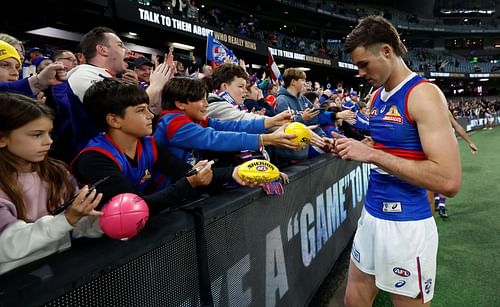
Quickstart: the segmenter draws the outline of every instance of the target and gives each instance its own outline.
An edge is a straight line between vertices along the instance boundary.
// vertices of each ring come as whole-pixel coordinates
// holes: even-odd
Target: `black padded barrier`
[[[0,306],[200,306],[200,281],[211,290],[213,306],[303,306],[308,303],[353,235],[364,199],[369,168],[366,164],[341,161],[325,155],[285,169],[291,180],[285,187],[285,196],[268,196],[259,188],[234,189],[194,204],[202,212],[204,228],[202,234],[207,243],[205,261],[208,265],[209,279],[198,277],[197,246],[192,210],[181,210],[152,217],[142,232],[130,241],[120,241],[107,238],[75,240],[71,249],[45,258],[19,268],[0,276]]]

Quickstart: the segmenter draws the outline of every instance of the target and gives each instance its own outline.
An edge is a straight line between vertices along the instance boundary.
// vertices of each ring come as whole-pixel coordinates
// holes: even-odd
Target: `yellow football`
[[[298,135],[297,136],[297,137],[291,140],[301,145],[302,150],[303,149],[309,145],[311,138],[311,133],[309,129],[303,124],[299,122],[293,122],[288,125],[284,130],[285,133]]]
[[[280,177],[280,171],[276,166],[266,160],[254,159],[249,161],[245,162],[238,167],[238,176],[245,181],[263,183],[274,181]]]

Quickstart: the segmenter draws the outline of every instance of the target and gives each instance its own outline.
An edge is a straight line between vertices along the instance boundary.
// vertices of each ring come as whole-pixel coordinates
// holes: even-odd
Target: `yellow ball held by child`
[[[274,165],[268,161],[264,160],[256,159],[252,159],[252,160],[245,162],[238,167],[238,176],[245,181],[261,183],[272,182],[280,177],[280,172],[278,168]]]
[[[285,133],[298,135],[293,139],[290,140],[301,145],[301,149],[302,149],[306,148],[309,144],[312,136],[310,130],[303,124],[299,122],[293,122],[288,125],[284,130]]]

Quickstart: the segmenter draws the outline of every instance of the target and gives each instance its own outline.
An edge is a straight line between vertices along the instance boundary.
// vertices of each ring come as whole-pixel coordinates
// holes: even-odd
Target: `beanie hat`
[[[4,60],[8,58],[14,58],[18,63],[20,68],[22,64],[20,59],[19,54],[15,48],[11,45],[7,43],[4,41],[0,40],[0,60]]]

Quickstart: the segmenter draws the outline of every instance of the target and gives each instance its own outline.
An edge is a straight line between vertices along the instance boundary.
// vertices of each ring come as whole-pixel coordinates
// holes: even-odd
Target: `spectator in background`
[[[180,16],[185,16],[184,7],[185,9],[187,5],[187,1],[190,1],[188,0],[172,0],[171,3],[172,3],[173,13]]]
[[[99,132],[91,120],[82,104],[85,93],[92,84],[107,78],[113,78],[127,73],[129,50],[113,30],[105,27],[95,27],[83,36],[79,45],[84,56],[86,63],[77,66],[68,73],[68,80],[65,86],[53,88],[54,99],[63,114],[57,116],[57,127],[60,127],[58,133],[63,133],[66,137],[57,141],[65,144],[59,148],[69,151],[62,159],[72,159],[87,142]],[[174,65],[172,60],[170,64],[162,63],[152,75],[150,85],[146,90],[149,96],[152,107],[160,104],[161,89],[166,81],[170,78],[173,68],[165,68]]]
[[[277,106],[276,108],[279,113],[290,109],[294,113],[293,117],[293,121],[300,122],[306,125],[317,125],[318,121],[319,109],[315,110],[311,101],[308,100],[302,93],[303,93],[306,81],[306,74],[302,70],[295,68],[288,68],[284,71],[283,78],[284,82],[283,87],[279,88],[277,99]],[[283,149],[276,149],[275,151],[278,160],[303,160],[308,158],[309,147],[307,147],[302,150],[294,151]],[[318,126],[312,131],[321,137],[327,136],[326,135],[323,130]],[[314,154],[311,151],[311,156]]]
[[[196,21],[198,21],[198,13],[199,9],[196,5],[196,1],[194,0],[187,0],[187,10],[186,14],[187,18],[192,19]]]
[[[72,69],[78,65],[78,61],[74,53],[68,50],[62,49],[60,50],[56,50],[53,55],[53,61],[57,61],[62,63],[63,64],[66,71],[68,72]]]
[[[86,64],[86,60],[85,57],[82,52],[80,44],[78,44],[75,51],[75,57],[76,57],[78,62],[77,65],[84,64]]]
[[[202,72],[205,77],[212,78],[213,74],[213,69],[210,65],[204,64],[202,68]]]
[[[21,62],[21,66],[22,66],[25,60],[25,51],[23,43],[16,38],[8,34],[4,33],[0,33],[0,40],[5,42],[9,44],[15,48],[19,55],[20,60]],[[19,76],[19,78],[23,78],[23,73],[24,72],[20,71]]]
[[[179,60],[177,60],[175,64],[176,66],[176,71],[175,76],[178,77],[188,77],[189,75],[188,70],[186,70],[186,69],[183,62]]]
[[[145,89],[149,86],[151,73],[154,66],[153,62],[143,56],[139,56],[141,57],[136,58],[134,62],[134,70],[136,73],[138,78],[139,84],[139,85]]]
[[[12,82],[18,80],[19,76],[19,70],[21,66],[21,61],[18,53],[16,49],[11,45],[3,41],[0,41],[0,82]]]
[[[264,111],[263,115],[269,116],[273,116],[277,114],[275,109],[270,106],[264,98],[263,95],[262,90],[258,88],[256,83],[247,85],[247,94],[244,103],[248,111],[253,112],[258,112],[262,115],[262,110]]]
[[[43,57],[44,55],[43,51],[41,48],[37,47],[32,47],[34,48],[29,49],[27,53],[27,57],[30,62],[32,63],[35,58],[39,57]]]
[[[126,72],[127,66],[126,60],[129,50],[113,30],[105,27],[95,27],[83,36],[79,45],[87,63],[77,66],[68,73],[68,79],[66,83],[52,89],[53,97],[59,113],[56,116],[56,131],[59,136],[54,146],[57,153],[57,157],[67,162],[71,161],[89,140],[99,132],[91,120],[82,104],[85,92],[91,85],[106,78],[111,78]]]
[[[169,14],[174,14],[173,9],[172,1],[166,0],[153,0],[149,3],[151,7]]]
[[[42,56],[44,57],[38,57],[33,60],[33,65],[35,65],[37,74],[39,73],[46,67],[50,64],[54,62],[48,57]]]
[[[196,58],[194,55],[193,51],[190,51],[188,56],[188,60],[186,63],[186,74],[199,72],[200,67]]]
[[[213,92],[209,94],[208,99],[209,105],[207,111],[208,117],[226,120],[236,121],[243,119],[250,119],[259,118],[260,115],[241,111],[239,106],[243,104],[246,93],[246,85],[248,78],[248,74],[240,65],[226,63],[218,66],[214,71],[210,86]]]
[[[19,55],[14,47],[4,41],[0,41],[0,91],[6,91],[20,93],[29,96],[35,97],[50,86],[59,84],[67,78],[62,64],[51,64],[44,69],[40,74],[26,78],[18,80],[19,73],[19,69],[21,66],[21,62]]]

